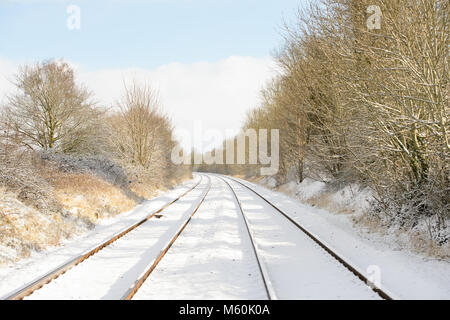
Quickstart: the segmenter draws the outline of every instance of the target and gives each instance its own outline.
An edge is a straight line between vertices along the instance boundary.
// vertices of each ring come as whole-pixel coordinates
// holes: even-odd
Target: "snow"
[[[261,276],[245,224],[232,193],[226,184],[216,176],[211,176],[212,188],[192,220],[137,293],[133,299],[185,299],[192,300],[227,299],[254,300],[267,298]],[[337,214],[303,204],[285,195],[245,181],[239,180],[256,190],[288,214],[368,277],[380,281],[381,287],[398,299],[450,299],[450,263],[420,256],[391,246],[382,237],[362,232],[355,228],[351,220],[352,215]],[[262,263],[269,277],[278,298],[283,299],[381,299],[371,289],[271,207],[254,194],[235,182],[231,182],[242,205]],[[163,211],[160,218],[153,218],[114,243],[34,293],[28,299],[119,299],[151,264],[202,199],[208,187],[208,179],[203,178],[199,187]],[[195,179],[150,201],[144,203],[128,213],[103,221],[92,232],[69,242],[65,246],[37,254],[9,268],[0,268],[0,297],[121,231],[177,197],[200,180],[197,174]],[[365,205],[366,194],[355,186],[350,186],[331,196],[344,204]],[[326,191],[323,185],[308,181],[310,189],[292,184],[285,187],[290,190],[301,191],[304,197],[313,197]]]
[[[244,221],[233,195],[227,185],[214,176],[213,188],[194,218],[173,246],[137,293],[134,299],[194,299],[198,300],[215,299],[267,299],[264,287]],[[241,201],[259,252],[277,297],[283,299],[380,299],[379,296],[292,225],[260,200],[237,185],[233,184]]]
[[[101,220],[95,229],[81,236],[64,242],[64,246],[51,248],[44,252],[33,252],[30,258],[9,266],[0,268],[0,297],[33,280],[43,274],[69,260],[96,245],[112,237],[112,235],[116,234],[139,221],[164,205],[172,201],[192,187],[201,179],[197,175],[194,180],[188,181],[177,187],[163,194],[158,197],[143,203],[131,211],[120,215],[110,219]]]
[[[373,197],[372,191],[368,188],[362,188],[357,184],[350,184],[338,189],[330,189],[325,182],[320,181],[316,181],[307,177],[301,184],[291,181],[277,188],[277,190],[300,200],[300,201],[312,204],[320,203],[324,207],[333,212],[350,212],[352,213],[357,211],[362,212],[368,209],[370,205],[370,201]],[[272,190],[276,187],[264,183],[264,185]]]
[[[38,300],[56,299],[71,300],[117,300],[122,298],[126,292],[146,269],[149,265],[153,263],[165,246],[198,205],[202,196],[206,191],[208,183],[207,179],[203,179],[200,186],[161,212],[161,217],[151,219],[77,266],[71,269],[25,299]]]
[[[137,300],[153,299],[208,300],[212,299],[235,300],[258,300],[267,298],[248,234],[242,217],[228,187],[216,177],[212,177],[213,187],[199,210],[175,243],[134,297]]]
[[[366,300],[373,299],[382,299],[358,278],[322,249],[312,240],[267,203],[261,200],[258,196],[235,182],[231,182],[246,214],[251,229],[268,271],[278,297],[283,300],[304,299],[362,299]]]
[[[326,185],[324,182],[312,180],[308,178],[304,180],[302,184],[297,184],[294,182],[290,182],[289,185],[291,190],[295,190],[297,195],[301,198],[306,200],[311,198],[319,194],[324,189]]]
[[[395,294],[398,299],[450,299],[450,262],[429,258],[404,250],[399,250],[392,242],[380,235],[366,233],[359,230],[352,224],[351,215],[337,214],[301,203],[297,200],[280,193],[269,190],[263,187],[243,180],[239,181],[253,188],[262,195],[268,198],[273,203],[314,234],[322,241],[332,248],[342,257],[369,276],[374,269],[380,271],[380,279],[382,287]],[[365,206],[364,196],[359,195],[354,202]],[[344,193],[344,198],[349,196],[348,192]]]

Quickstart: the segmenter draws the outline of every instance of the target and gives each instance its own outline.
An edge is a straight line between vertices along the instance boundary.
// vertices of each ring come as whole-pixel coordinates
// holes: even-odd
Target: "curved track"
[[[251,232],[248,221],[245,215],[240,201],[231,185],[223,177],[219,177],[223,182],[227,184],[232,193],[233,194],[245,223],[246,229],[250,238],[252,246],[257,262],[261,275],[266,292],[266,294],[269,300],[276,300],[277,298],[276,293],[267,271],[266,267],[263,263],[261,258],[258,252],[257,245]]]
[[[191,220],[205,200],[211,188],[211,179],[212,178],[208,177],[209,181],[208,189],[202,198],[200,202],[192,213],[179,229],[175,235],[167,244],[158,256],[154,260],[154,261],[144,273],[137,280],[133,286],[128,289],[128,290],[122,298],[122,300],[131,300],[139,289],[147,279],[156,267],[172,246],[173,244],[178,238],[183,231],[187,226]]]
[[[266,203],[280,214],[299,230],[306,235],[325,251],[328,254],[336,260],[343,266],[348,270],[353,273],[356,277],[366,284],[377,294],[383,299],[388,300],[393,300],[390,294],[377,287],[366,277],[348,262],[341,257],[322,241],[318,237],[314,235],[303,226],[301,225],[286,213],[280,209],[271,202],[265,197],[247,185],[236,179],[227,176],[226,179],[222,178],[225,182],[227,178],[238,184],[242,186],[246,189],[250,191]],[[238,202],[240,203],[235,192],[233,191],[235,195]],[[226,183],[233,189],[228,182]],[[242,211],[242,205],[241,208]]]
[[[240,224],[241,234],[248,238],[246,248],[254,269],[259,271],[259,275],[253,280],[262,296],[262,288],[270,301],[280,297],[291,299],[317,297],[385,299],[391,301],[392,295],[374,285],[367,277],[291,216],[279,208],[267,198],[242,181],[228,176],[213,175],[222,181],[231,191],[227,201],[236,202],[233,206],[236,217],[242,216]],[[186,228],[207,197],[212,187],[212,178],[208,175],[200,175],[201,179],[192,187],[148,216],[103,242],[8,295],[4,299],[21,300],[37,291],[31,298],[60,298],[67,295],[71,299],[91,297],[97,298],[130,300],[134,297]],[[146,286],[154,292],[153,285],[147,281]],[[66,273],[68,273],[47,287],[46,285]],[[203,208],[205,213],[214,207]],[[223,201],[223,195],[214,201]],[[82,282],[84,287],[80,289],[78,282]],[[179,201],[194,190],[193,194]],[[90,289],[92,282],[98,283]],[[146,291],[143,287],[139,295]],[[217,216],[206,215],[211,219]],[[87,260],[81,266],[74,268]],[[165,210],[162,215],[157,215]],[[224,205],[220,203],[218,208]]]
[[[76,257],[66,262],[60,266],[50,271],[31,282],[23,286],[1,299],[8,300],[21,300],[28,296],[59,277],[71,269],[90,258],[105,248],[114,243],[139,227],[169,207],[177,202],[198,187],[201,183],[204,176],[201,174],[201,179],[192,187],[172,201],[164,205],[144,218],[122,231],[116,234],[109,239],[90,249]],[[203,201],[202,199],[199,206],[200,206]]]

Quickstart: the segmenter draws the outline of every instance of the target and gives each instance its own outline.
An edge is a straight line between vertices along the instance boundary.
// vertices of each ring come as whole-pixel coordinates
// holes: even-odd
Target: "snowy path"
[[[161,212],[162,218],[153,218],[85,261],[26,298],[31,299],[120,299],[128,289],[160,253],[166,244],[174,235],[178,229],[198,205],[208,188],[209,180],[205,178],[197,188],[178,201]]]
[[[268,270],[269,276],[279,299],[381,299],[369,287],[321,248],[305,234],[259,197],[250,191],[233,181],[229,180],[240,201],[259,251]]]
[[[213,186],[204,203],[188,226],[165,257],[137,293],[134,299],[242,299],[266,299],[267,297],[248,234],[245,228],[244,222],[231,192],[225,183],[216,177],[212,177]]]
[[[257,195],[232,179],[226,178],[236,194],[238,202],[229,186],[219,177],[212,175],[205,176],[197,187],[153,218],[32,294],[28,299],[121,299],[155,260],[198,206],[199,209],[133,298],[138,300],[147,299],[230,299],[245,300],[268,299],[263,279],[240,206],[244,213],[263,268],[278,299],[381,299],[369,287],[275,209]],[[382,270],[382,285],[395,292],[394,298],[416,298],[421,291],[414,290],[408,293],[408,284],[414,287],[417,283],[430,290],[434,290],[433,294],[446,297],[448,273],[441,275],[442,283],[430,281],[420,273],[416,283],[404,279],[416,270],[384,259],[387,257],[349,232],[345,232],[324,217],[324,213],[296,202],[282,195],[244,181],[239,180],[270,200],[275,205],[316,235],[354,267],[365,271],[369,265],[388,267],[398,271],[396,281],[392,280],[393,273]],[[19,276],[36,277],[35,269],[47,271],[58,261],[77,249],[77,253],[109,237],[124,227],[147,216],[151,209],[157,209],[184,193],[201,180],[199,175],[195,179],[157,199],[148,202],[105,227],[107,231],[93,233],[78,244],[73,243],[67,248],[46,255],[41,263],[20,268],[0,278],[0,292],[12,288]],[[447,264],[437,264],[439,272],[449,270]]]
[[[353,226],[351,219],[347,215],[336,214],[304,204],[279,192],[275,192],[244,180],[237,179],[242,183],[250,187],[263,196],[268,198],[272,203],[285,212],[292,218],[317,236],[338,254],[367,275],[375,270],[379,273],[378,277],[382,287],[391,293],[395,299],[450,299],[450,262],[428,258],[403,250],[397,249],[393,244],[388,245],[381,236],[363,234]]]
[[[0,268],[0,297],[4,296],[49,271],[55,268],[83,252],[109,239],[115,234],[128,227],[147,216],[151,212],[155,211],[174,200],[197,184],[201,178],[199,175],[195,175],[194,179],[186,182],[179,186],[153,199],[144,202],[129,212],[120,215],[114,218],[104,220],[93,230],[83,235],[70,240],[65,241],[64,245],[60,247],[55,247],[43,252],[34,252],[30,258],[19,262],[17,264]]]

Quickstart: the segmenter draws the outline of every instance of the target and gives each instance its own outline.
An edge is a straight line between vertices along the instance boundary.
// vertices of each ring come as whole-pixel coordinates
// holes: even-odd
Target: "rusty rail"
[[[121,300],[131,300],[150,275],[178,238],[185,229],[196,213],[205,200],[211,188],[211,179],[208,175],[209,182],[209,186],[201,201],[200,202],[189,217],[178,230],[178,231],[175,235],[168,243],[160,253],[155,259],[154,261],[148,268],[136,281],[127,291]]]
[[[61,275],[65,273],[72,268],[83,262],[103,249],[137,228],[185,196],[199,186],[204,177],[202,176],[198,183],[172,201],[166,204],[143,219],[122,231],[118,233],[108,240],[105,241],[91,249],[88,250],[76,257],[66,262],[60,266],[14,291],[1,299],[3,300],[21,300],[27,296],[31,295],[34,291],[38,290]]]
[[[245,184],[234,178],[227,176],[227,178],[241,185],[255,194],[264,201],[272,207],[294,225],[304,233],[324,250],[339,262],[361,280],[365,283],[376,293],[384,300],[393,300],[392,294],[388,294],[386,291],[378,287],[366,277],[365,277],[363,273],[359,271],[349,263],[340,256],[333,250],[322,241],[318,239],[318,237],[314,235],[309,231],[288,215],[259,193],[251,188]]]
[[[256,243],[254,240],[253,236],[249,227],[248,221],[244,213],[241,203],[234,190],[231,186],[228,181],[221,177],[218,177],[226,183],[232,192],[237,203],[242,216],[244,220],[247,231],[252,245],[253,251],[255,255],[262,279],[265,288],[266,294],[269,300],[276,300],[277,298],[276,293],[265,266],[262,262],[262,260],[258,252]]]

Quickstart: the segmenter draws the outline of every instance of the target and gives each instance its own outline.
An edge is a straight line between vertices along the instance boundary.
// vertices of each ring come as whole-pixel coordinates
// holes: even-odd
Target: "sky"
[[[258,105],[260,89],[277,73],[277,67],[272,58],[273,52],[283,44],[281,33],[284,21],[294,23],[296,10],[305,0],[70,0],[0,0],[0,99],[13,89],[10,81],[19,66],[47,59],[63,59],[73,65],[78,81],[92,89],[101,104],[111,106],[120,96],[124,81],[135,78],[149,83],[158,90],[161,102],[176,128],[193,132],[194,125],[219,130],[225,135],[240,128],[248,110]],[[199,141],[195,147],[202,148]]]

